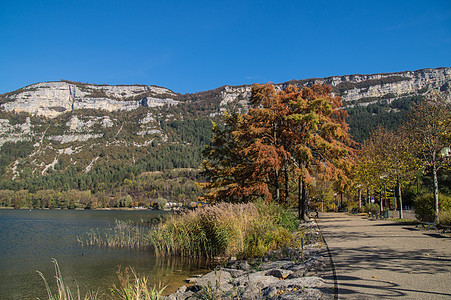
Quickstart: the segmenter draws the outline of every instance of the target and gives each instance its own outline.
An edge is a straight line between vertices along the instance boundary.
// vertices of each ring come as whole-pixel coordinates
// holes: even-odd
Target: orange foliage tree
[[[225,114],[223,127],[214,124],[213,129],[214,136],[211,144],[204,152],[204,174],[210,179],[206,186],[210,189],[206,196],[211,201],[248,201],[260,196],[269,201],[275,201],[286,204],[290,195],[290,182],[297,182],[299,191],[299,214],[301,219],[305,219],[307,212],[307,188],[318,175],[345,185],[348,180],[348,173],[353,161],[352,141],[348,133],[349,129],[345,121],[346,113],[341,107],[341,99],[330,94],[331,88],[327,86],[315,85],[310,88],[306,87],[300,90],[294,86],[289,86],[284,90],[276,91],[272,84],[255,84],[252,88],[250,101],[252,106],[247,114]]]

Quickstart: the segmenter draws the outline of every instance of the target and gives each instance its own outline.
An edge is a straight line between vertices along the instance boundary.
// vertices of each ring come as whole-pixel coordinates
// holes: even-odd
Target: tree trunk
[[[401,190],[401,184],[399,178],[398,181],[398,189],[399,205],[399,216],[401,220],[403,217],[403,204]]]
[[[379,196],[380,209],[380,213],[382,214],[384,205],[383,204],[382,195],[382,191],[380,191]]]
[[[344,193],[340,192],[340,207],[342,210],[343,202],[343,194]]]
[[[301,188],[302,190],[301,176],[299,176],[298,181],[298,219],[300,220],[302,219],[301,212],[301,202],[302,204],[301,197],[301,192],[302,194]]]
[[[436,215],[438,219],[439,213],[439,195],[438,184],[437,173],[437,169],[435,161],[433,163],[433,177],[434,191],[435,209]],[[435,152],[433,153],[435,154]],[[435,159],[435,155],[434,156]]]
[[[301,217],[300,219],[304,221],[308,220],[307,211],[307,197],[305,183],[302,179],[301,182],[302,191],[301,202]]]
[[[359,204],[359,209],[363,208],[362,207],[362,196],[361,189],[358,190]]]
[[[386,185],[384,182],[384,202],[385,206],[384,213],[387,214],[389,207],[388,209],[387,196],[386,189]]]
[[[289,177],[288,170],[288,166],[287,163],[284,169],[285,181],[285,203],[288,204],[289,196]]]
[[[276,179],[275,177],[276,193],[276,200],[279,205],[280,203],[280,194],[279,177],[279,171],[277,170],[275,170],[275,175]]]

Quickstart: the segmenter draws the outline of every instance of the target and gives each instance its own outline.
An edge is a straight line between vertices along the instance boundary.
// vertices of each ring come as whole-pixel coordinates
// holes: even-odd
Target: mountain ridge
[[[136,84],[132,85],[119,85],[91,84],[64,80],[35,83],[14,91],[0,95],[0,106],[6,111],[24,112],[52,118],[68,111],[79,109],[102,109],[110,111],[121,110],[132,110],[141,106],[157,107],[165,105],[176,105],[179,101],[196,100],[203,94],[217,94],[221,106],[236,100],[246,100],[250,94],[251,85],[225,85],[211,90],[194,93],[181,94],[160,86]],[[277,88],[282,89],[291,84],[301,87],[319,83],[331,85],[335,94],[342,97],[345,104],[354,101],[367,98],[383,97],[393,93],[394,99],[398,96],[414,93],[422,89],[449,89],[451,78],[451,68],[445,67],[427,68],[412,71],[406,71],[391,73],[357,74],[295,80],[274,84]]]

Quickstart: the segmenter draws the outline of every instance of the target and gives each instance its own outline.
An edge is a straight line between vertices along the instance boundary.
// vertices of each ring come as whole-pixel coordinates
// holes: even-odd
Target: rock
[[[248,261],[229,261],[229,267],[213,271],[199,278],[193,278],[197,283],[193,286],[188,288],[185,293],[179,292],[177,298],[169,298],[172,300],[201,298],[238,299],[244,300],[265,299],[332,299],[332,293],[321,278],[317,275],[326,265],[324,260],[328,259],[326,250],[320,248],[318,243],[316,247],[309,245],[306,246],[305,252],[307,259],[303,260],[294,261],[287,259],[282,259],[283,255],[289,255],[290,251],[283,250],[279,251],[273,251],[270,253],[271,257],[282,257],[278,260],[264,262],[252,268]],[[312,227],[311,230],[318,230],[318,227]],[[295,252],[300,249],[292,249]],[[185,296],[188,298],[180,298]]]
[[[221,268],[221,270],[226,272],[230,273],[233,278],[234,278],[244,275],[245,271],[243,270],[228,268]]]
[[[306,275],[306,270],[304,265],[303,268],[299,268],[295,271],[294,271],[290,274],[288,275],[287,279],[292,279],[296,278],[303,277]]]
[[[248,262],[246,261],[242,262],[238,264],[239,269],[246,271],[248,271],[250,268],[250,266]]]
[[[297,288],[295,289],[312,288],[316,288],[320,287],[324,285],[324,281],[319,277],[304,277],[300,278],[296,278],[288,280],[280,280],[277,282],[269,285],[275,287],[278,289]]]
[[[181,287],[177,289],[176,293],[183,293],[187,291],[187,287],[185,286],[181,286]]]
[[[248,274],[235,278],[235,282],[237,286],[254,286],[258,288],[259,289],[261,289],[279,281],[278,277],[270,276],[266,275],[266,271],[258,271],[260,272],[256,272]]]
[[[283,293],[276,298],[274,299],[287,300],[300,300],[298,299],[307,300],[312,300],[323,299],[324,297],[323,293],[320,291],[316,289],[312,289],[306,288],[308,289],[303,289],[294,291],[286,292],[288,293]]]
[[[170,295],[165,299],[170,300],[184,300],[189,298],[193,296],[194,294],[194,292],[189,290],[186,286],[182,286],[175,292]]]
[[[262,270],[277,269],[289,269],[296,265],[294,262],[290,261],[269,261],[271,262],[267,262],[260,265],[259,266],[258,268]]]
[[[267,270],[266,275],[267,275],[276,277],[280,279],[283,279],[287,277],[293,273],[293,271],[282,269],[272,269],[268,271]]]
[[[277,293],[278,292],[276,288],[272,286],[271,286],[264,288],[262,291],[262,295],[264,299],[266,299],[274,297]]]
[[[189,278],[185,279],[185,283],[186,282],[189,284],[196,284],[196,282],[197,278],[191,277],[193,278]]]
[[[217,289],[223,292],[231,290],[233,287],[231,283],[232,277],[230,273],[223,270],[216,270],[202,276],[202,277],[194,279],[196,288],[197,287],[203,287],[201,286],[208,287],[206,286],[213,288],[213,289]]]

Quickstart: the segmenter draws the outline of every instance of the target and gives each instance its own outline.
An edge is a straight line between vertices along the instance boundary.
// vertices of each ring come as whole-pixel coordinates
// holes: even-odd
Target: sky
[[[100,84],[141,84],[162,86],[179,93],[191,93],[213,89],[221,86],[271,82],[278,83],[291,80],[339,75],[385,73],[426,68],[451,67],[451,0],[397,0],[283,1],[262,1],[230,0],[226,1],[116,0],[0,0],[0,93],[9,92],[37,82],[67,80]]]

